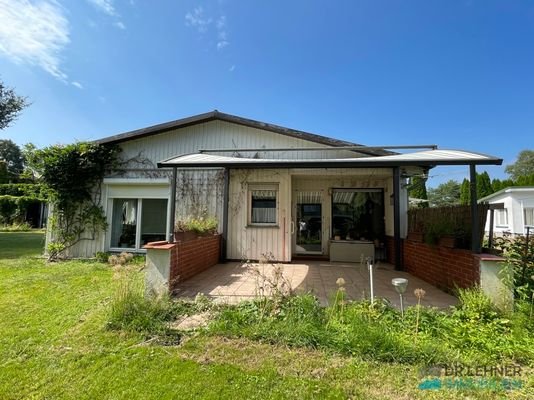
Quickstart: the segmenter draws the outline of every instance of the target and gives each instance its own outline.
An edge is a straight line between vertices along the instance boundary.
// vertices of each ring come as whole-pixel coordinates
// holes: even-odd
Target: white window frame
[[[141,240],[141,230],[142,208],[143,200],[159,199],[160,200],[167,200],[166,221],[166,235],[169,231],[169,222],[170,206],[171,200],[167,197],[158,196],[152,197],[119,196],[108,197],[108,226],[106,243],[108,251],[115,252],[120,252],[124,251],[140,253],[144,253],[147,251],[141,248],[140,242]],[[113,219],[113,201],[116,199],[128,199],[137,200],[136,225],[136,231],[135,248],[129,247],[111,247],[111,234]]]
[[[504,209],[495,209],[495,227],[502,228],[509,228],[508,211],[505,207]],[[503,218],[504,216],[504,220],[503,222]]]
[[[532,226],[534,225],[534,211],[534,207],[524,207],[523,210],[523,224],[525,228],[525,233],[526,231],[526,226]],[[531,219],[533,220],[532,222],[533,222],[532,224],[527,224],[527,212],[531,213],[532,215]]]
[[[279,200],[280,202],[279,183],[255,183],[248,185],[248,194],[247,221],[247,225],[254,227],[275,227],[279,226]],[[252,192],[259,190],[274,191],[276,197],[275,218],[275,222],[264,223],[252,222]]]

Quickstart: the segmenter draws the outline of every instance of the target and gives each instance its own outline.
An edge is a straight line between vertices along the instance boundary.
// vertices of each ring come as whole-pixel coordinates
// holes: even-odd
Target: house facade
[[[105,178],[102,187],[102,204],[108,219],[108,230],[96,237],[86,238],[69,251],[71,256],[92,257],[97,251],[129,251],[142,252],[147,243],[162,240],[173,240],[174,224],[192,217],[215,217],[219,222],[218,228],[223,238],[223,257],[227,259],[269,259],[286,262],[300,256],[324,257],[336,261],[359,261],[364,257],[384,258],[388,252],[395,252],[400,258],[400,242],[406,235],[406,218],[408,205],[407,188],[411,176],[426,174],[435,165],[465,165],[496,164],[502,161],[494,157],[461,151],[438,150],[433,146],[425,146],[427,150],[404,153],[404,146],[369,147],[214,111],[207,113],[97,140],[100,145],[119,145],[122,150],[121,157],[124,167]]]
[[[509,187],[501,190],[493,194],[480,199],[479,202],[489,203],[491,205],[502,204],[502,208],[498,208],[494,209],[493,224],[493,232],[500,235],[505,234],[526,234],[526,227],[531,226],[530,232],[534,232],[534,187],[530,186],[522,187]],[[489,233],[490,229],[491,218],[487,217],[485,231]]]

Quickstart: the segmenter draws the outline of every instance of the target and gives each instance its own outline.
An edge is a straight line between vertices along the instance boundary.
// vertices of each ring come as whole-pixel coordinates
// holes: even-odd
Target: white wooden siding
[[[272,170],[232,170],[230,174],[229,207],[229,218],[227,248],[227,256],[231,259],[246,260],[250,259],[257,260],[265,257],[280,261],[290,261],[291,253],[291,215],[290,211],[291,203],[291,179],[287,169],[276,169]],[[278,184],[277,226],[253,226],[248,224],[248,214],[249,210],[248,197],[248,185],[257,183]]]
[[[164,133],[128,141],[120,144],[123,151],[121,156],[123,160],[136,160],[129,163],[128,168],[156,168],[157,162],[176,156],[193,153],[197,153],[200,149],[262,148],[315,147],[331,147],[306,140],[287,136],[272,132],[243,126],[223,121],[211,121],[204,123],[182,128]],[[354,157],[356,153],[348,151],[289,151],[285,152],[258,153],[259,158],[278,158],[287,159],[347,157]],[[245,157],[253,154],[241,154]]]

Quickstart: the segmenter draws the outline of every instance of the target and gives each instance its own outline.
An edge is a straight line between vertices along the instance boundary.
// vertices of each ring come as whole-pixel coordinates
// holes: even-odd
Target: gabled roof
[[[515,186],[511,187],[508,187],[500,190],[490,195],[484,197],[478,200],[479,203],[487,201],[504,194],[510,193],[527,192],[533,192],[534,194],[534,186]]]
[[[137,139],[162,133],[169,131],[207,122],[218,120],[258,129],[264,130],[320,144],[334,147],[347,146],[362,146],[354,143],[285,127],[224,113],[214,110],[214,111],[155,125],[103,138],[95,141],[97,144],[116,144],[131,140]],[[394,153],[385,150],[377,149],[362,149],[357,152],[369,155],[385,155]]]
[[[249,168],[267,168],[346,167],[384,167],[411,166],[432,167],[438,165],[498,165],[502,164],[502,159],[487,155],[459,150],[435,150],[418,151],[410,153],[379,156],[347,158],[315,159],[269,159],[234,157],[198,153],[178,156],[157,163],[158,168],[171,167],[189,168],[204,167],[226,167]]]

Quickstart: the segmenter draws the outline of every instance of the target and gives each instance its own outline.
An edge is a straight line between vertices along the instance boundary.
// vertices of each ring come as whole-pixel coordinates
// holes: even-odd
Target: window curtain
[[[277,192],[274,190],[253,190],[251,193],[252,198],[251,205],[251,223],[276,223],[276,198]]]

